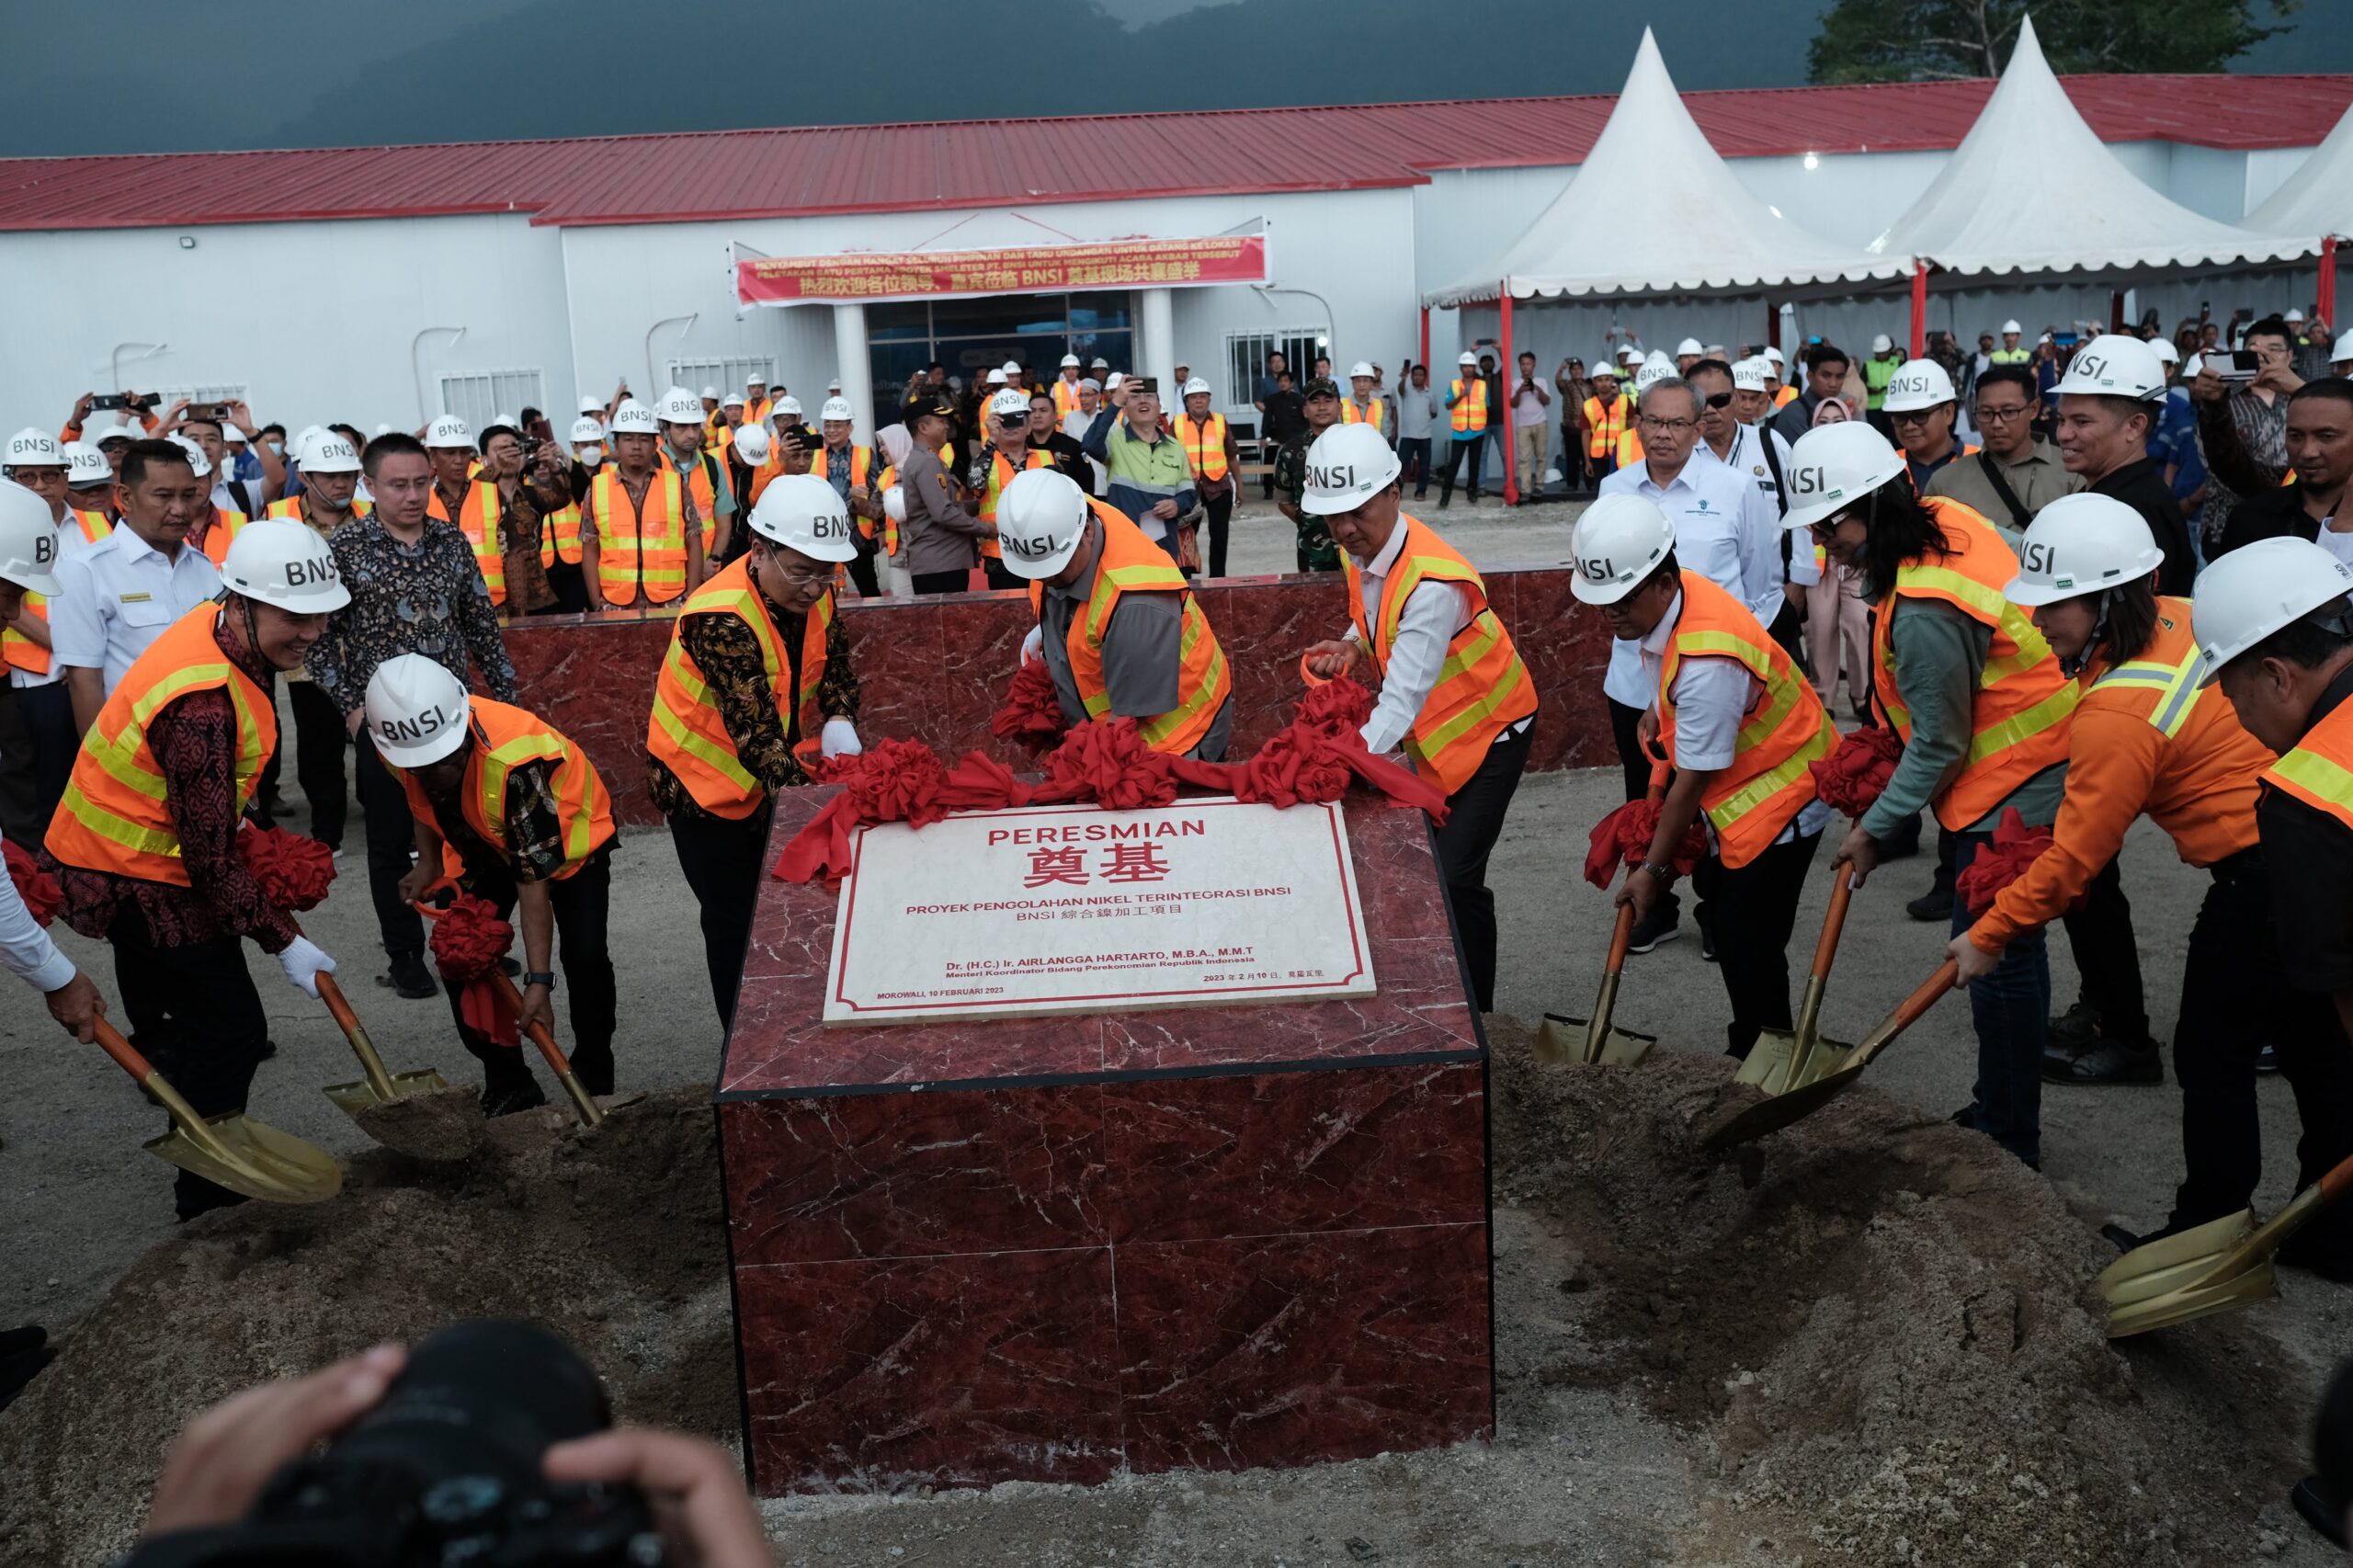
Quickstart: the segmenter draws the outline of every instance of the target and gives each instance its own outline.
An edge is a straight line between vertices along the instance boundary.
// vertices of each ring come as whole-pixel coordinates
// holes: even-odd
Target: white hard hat
[[[2078,349],[2060,379],[2056,390],[2062,396],[2072,393],[2123,397],[2142,401],[2162,401],[2167,380],[2164,366],[2150,345],[2139,338],[2120,335],[2100,335]]]
[[[893,522],[904,524],[906,518],[904,487],[894,483],[885,489],[882,496],[883,507],[887,517]]]
[[[633,398],[625,400],[615,408],[609,429],[615,435],[626,434],[660,435],[660,426],[653,410]]]
[[[347,437],[331,430],[322,430],[313,435],[299,451],[299,460],[303,472],[321,473],[357,472],[362,469],[360,455]]]
[[[580,398],[576,411],[583,415],[601,416],[605,406],[604,401],[591,394],[585,394]]]
[[[797,398],[788,394],[777,402],[771,418],[780,415],[787,415],[797,418],[802,415],[802,406]]]
[[[1586,604],[1608,605],[1622,599],[1649,577],[1675,546],[1674,526],[1655,502],[1629,492],[1601,496],[1582,513],[1573,529],[1572,552],[1575,571],[1571,583],[1573,597]]]
[[[1924,410],[1956,402],[1957,394],[1947,370],[1934,359],[1923,358],[1908,360],[1894,371],[1885,390],[1883,408],[1889,414]]]
[[[827,386],[828,392],[836,395],[841,394],[844,386],[838,378],[828,380]]]
[[[821,562],[846,562],[857,558],[855,532],[847,503],[824,477],[814,474],[783,474],[767,484],[751,511],[750,526],[754,534]]]
[[[2349,330],[2335,338],[2331,358],[2331,364],[2345,364],[2353,361],[2353,330]]]
[[[469,727],[470,696],[465,683],[438,662],[419,653],[396,655],[379,665],[368,684],[364,699],[367,728],[379,752],[390,765],[408,769],[445,760],[462,744]]]
[[[293,437],[292,449],[299,455],[312,439],[328,427],[322,425],[314,423],[304,426]]]
[[[715,386],[707,385],[701,390],[700,396],[706,399],[719,400],[721,395]],[[738,397],[736,401],[742,401]]]
[[[390,423],[381,422],[373,427],[372,435],[379,436],[392,433],[393,428]]]
[[[1643,363],[1633,378],[1637,392],[1645,392],[1661,381],[1674,377],[1677,374],[1676,368],[1663,354],[1655,353]]]
[[[1678,343],[1675,352],[1677,357],[1704,355],[1705,349],[1698,339],[1687,337]]]
[[[827,400],[820,409],[821,422],[844,421],[854,421],[854,412],[851,404],[846,398],[835,397]]]
[[[1768,346],[1764,351],[1764,358],[1772,364],[1778,367],[1785,367],[1787,361],[1781,350],[1777,347]]]
[[[1024,392],[1009,388],[994,394],[989,400],[988,411],[992,419],[1018,413],[1026,418],[1029,411],[1029,397]]]
[[[770,454],[771,441],[767,427],[755,424],[743,426],[734,432],[732,444],[738,458],[747,465],[756,467],[766,462]]]
[[[1771,369],[1768,362],[1757,356],[1735,361],[1732,367],[1733,381],[1735,390],[1758,392],[1767,392],[1771,376]]]
[[[1307,477],[1300,509],[1313,515],[1330,515],[1353,511],[1398,479],[1401,461],[1376,427],[1365,422],[1331,426],[1313,443],[1307,453]]]
[[[654,411],[661,422],[700,425],[705,417],[699,397],[681,387],[674,386],[665,392]]]
[[[1874,335],[1870,351],[1876,355],[1892,351],[1893,347],[1891,337],[1884,334]]]
[[[445,414],[431,421],[424,443],[428,448],[449,449],[462,448],[472,449],[475,444],[474,435],[467,421],[453,415]]]
[[[34,427],[27,427],[9,437],[6,460],[11,467],[66,467],[68,462],[55,437],[47,432]]]
[[[2282,321],[2288,324],[2301,324],[2306,319],[2301,308],[2291,307],[2283,314]]]
[[[2000,329],[2001,333],[2006,335],[2014,335],[2022,333],[2022,328],[2020,324],[2016,318],[2005,320]]]
[[[97,448],[85,442],[74,441],[64,444],[63,450],[67,459],[69,486],[79,487],[112,483],[115,478],[112,465]]]
[[[984,384],[990,386],[1004,386],[1006,382],[1006,376],[1003,370],[992,369],[984,379]]]
[[[1352,380],[1358,378],[1371,379],[1375,374],[1370,362],[1359,360],[1353,364],[1348,372],[1348,378]]]
[[[1079,358],[1074,354],[1065,354],[1059,362],[1060,368],[1071,369],[1081,368],[1082,363]]]
[[[292,518],[267,517],[251,520],[231,541],[221,569],[222,580],[230,592],[301,615],[319,614],[340,608],[351,602],[326,540],[313,529]]]
[[[1621,373],[1617,367],[1606,360],[1596,362],[1590,373],[1591,378],[1597,380],[1607,379],[1614,382],[1621,379]]]
[[[605,436],[605,428],[598,420],[591,416],[577,418],[571,427],[569,438],[572,445],[577,446],[600,443]]]
[[[61,591],[53,572],[59,553],[59,538],[49,504],[21,484],[0,479],[0,578],[28,591],[52,597]]]
[[[1643,351],[1630,344],[1620,351],[1619,357],[1620,363],[1641,363],[1643,359]]]
[[[1009,379],[1018,374],[1021,369],[1019,361],[1009,359],[1000,368],[1006,376]]]
[[[233,423],[224,420],[219,423],[224,443],[231,444],[245,444],[247,439],[244,431]]]
[[[102,447],[107,441],[119,439],[126,442],[142,438],[144,431],[126,422],[119,421],[102,429],[88,434],[86,438],[94,445]]]
[[[2179,351],[2170,340],[2161,337],[2147,340],[2152,350],[2160,362],[2169,367],[2177,366],[2180,362]]]
[[[753,370],[747,373],[745,380],[746,387],[756,386],[766,387],[768,383],[765,374],[756,370]]]
[[[2353,570],[2315,541],[2283,536],[2258,540],[2220,556],[2199,574],[2192,607],[2192,629],[2207,666],[2203,679],[2211,684],[2229,663],[2283,628],[2335,603],[2342,610],[2346,595],[2353,590]]]
[[[213,471],[212,463],[201,446],[190,437],[176,432],[165,437],[180,449],[187,457],[195,477],[200,479],[210,476]]]
[[[1890,442],[1866,421],[1851,420],[1812,427],[1799,437],[1785,465],[1783,490],[1790,504],[1782,522],[1785,528],[1805,528],[1847,509],[1905,471],[1905,461]]]
[[[1457,363],[1459,367],[1476,369],[1478,362],[1477,356],[1471,351],[1465,350],[1459,355]]]
[[[1121,386],[1126,379],[1123,373],[1115,371],[1110,373],[1106,381],[1103,390],[1108,392],[1116,390]]]
[[[746,400],[741,394],[731,393],[719,400],[722,409],[729,407],[742,408],[746,406]]]
[[[2202,353],[2194,352],[2182,369],[2183,378],[2189,380],[2194,380],[2203,373],[2204,360]]]
[[[1108,370],[1110,368],[1108,360],[1099,355],[1091,361],[1091,368],[1099,369]]]
[[[1029,580],[1051,578],[1068,563],[1085,536],[1089,511],[1085,493],[1068,476],[1053,469],[1035,469],[1018,473],[1006,485],[999,500],[996,518],[1005,565],[1015,575]]]
[[[1179,395],[1186,397],[1198,394],[1211,394],[1211,389],[1206,381],[1196,376],[1186,381]]]
[[[2164,556],[2143,517],[2129,505],[2111,496],[2081,492],[2049,502],[2030,521],[2019,548],[2020,571],[2003,589],[2006,598],[2023,607],[2035,608],[2103,590],[2154,574],[2164,565]]]

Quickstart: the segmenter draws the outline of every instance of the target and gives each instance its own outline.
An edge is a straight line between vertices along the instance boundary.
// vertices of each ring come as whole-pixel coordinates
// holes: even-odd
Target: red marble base
[[[1347,823],[1380,994],[1346,1001],[1123,1013],[1097,1017],[826,1029],[817,1026],[835,903],[821,888],[767,882],[718,1093],[753,1479],[761,1494],[988,1484],[1010,1479],[1092,1483],[1122,1471],[1300,1464],[1439,1445],[1493,1429],[1483,1044],[1464,992],[1422,816],[1352,801]],[[811,790],[779,802],[779,833],[790,833],[825,797]]]
[[[861,733],[922,741],[951,759],[969,749],[989,750],[1014,763],[1021,756],[995,743],[988,730],[1032,618],[1024,595],[965,594],[915,600],[845,601],[844,619],[862,690]],[[659,820],[646,796],[644,743],[655,674],[667,644],[672,616],[665,612],[612,611],[599,615],[533,617],[506,626],[506,645],[517,668],[522,703],[584,746],[608,783],[620,821],[643,824]],[[1600,681],[1609,637],[1600,615],[1574,602],[1567,568],[1491,573],[1486,579],[1494,604],[1529,667],[1541,704],[1529,767],[1537,770],[1604,764],[1614,756]],[[1201,603],[1229,653],[1235,709],[1230,756],[1245,757],[1285,723],[1301,691],[1296,659],[1306,644],[1347,628],[1345,592],[1336,574],[1214,581],[1200,589]]]

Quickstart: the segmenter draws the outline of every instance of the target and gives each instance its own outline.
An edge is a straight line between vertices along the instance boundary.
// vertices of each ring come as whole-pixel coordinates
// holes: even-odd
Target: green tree
[[[2248,48],[2283,29],[2266,22],[2290,15],[2301,0],[2042,0],[2030,8],[2041,47],[2053,69],[2061,73],[2214,73]],[[2030,6],[2023,0],[1834,0],[1810,49],[1810,74],[1818,83],[1938,80],[1998,76]]]

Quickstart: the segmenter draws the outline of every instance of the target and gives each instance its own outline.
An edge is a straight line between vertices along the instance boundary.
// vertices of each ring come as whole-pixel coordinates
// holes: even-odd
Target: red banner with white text
[[[745,258],[736,262],[739,297],[745,303],[781,305],[813,301],[865,301],[984,294],[1064,292],[1115,289],[1263,283],[1269,280],[1267,234],[1262,231],[1244,234],[1170,239],[1140,238],[1074,244],[937,252],[861,253],[815,256]]]

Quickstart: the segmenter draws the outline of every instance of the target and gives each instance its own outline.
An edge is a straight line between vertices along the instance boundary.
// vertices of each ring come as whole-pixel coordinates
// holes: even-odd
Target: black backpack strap
[[[1984,449],[1975,454],[1982,472],[2009,512],[2018,531],[2023,532],[2030,524],[2033,516],[2019,499],[2002,473],[2000,465]]]

